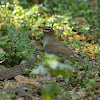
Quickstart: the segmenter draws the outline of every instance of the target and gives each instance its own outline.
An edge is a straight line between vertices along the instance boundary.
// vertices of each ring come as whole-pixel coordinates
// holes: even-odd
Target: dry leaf
[[[37,59],[41,59],[41,56],[39,55],[37,55]]]
[[[74,37],[80,41],[83,41],[86,37],[85,36],[81,36],[77,34],[73,35],[76,36]]]
[[[9,89],[18,87],[18,84],[15,82],[8,82],[4,87],[4,89]]]
[[[0,53],[6,54],[5,53],[5,52],[0,46]],[[4,62],[4,60],[1,60],[0,63]]]
[[[3,60],[1,61],[0,62],[1,63],[5,61]]]
[[[88,22],[84,17],[76,17],[78,18],[74,18],[74,20],[76,23],[77,24],[85,25],[89,23]]]
[[[9,99],[5,99],[8,100],[12,100],[10,97]]]
[[[93,97],[89,96],[88,99],[89,100],[93,100]]]
[[[27,80],[24,76],[18,75],[15,77],[14,77],[17,82],[27,82]]]
[[[20,97],[21,98],[17,98],[17,100],[24,100],[24,98]]]
[[[28,80],[26,85],[29,85],[27,86],[31,85],[35,87],[37,87],[41,86],[41,84],[35,80],[34,79],[30,79]]]
[[[80,96],[85,96],[85,92],[80,91],[75,93],[78,94]]]
[[[79,88],[77,87],[76,87],[72,90],[75,94],[78,90],[79,92]]]

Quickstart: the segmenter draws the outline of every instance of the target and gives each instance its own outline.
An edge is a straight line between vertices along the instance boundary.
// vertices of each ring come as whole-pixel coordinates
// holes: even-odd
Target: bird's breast
[[[47,45],[50,38],[50,36],[45,36],[43,46],[45,50],[46,51],[47,51],[45,45],[46,47],[46,43]]]

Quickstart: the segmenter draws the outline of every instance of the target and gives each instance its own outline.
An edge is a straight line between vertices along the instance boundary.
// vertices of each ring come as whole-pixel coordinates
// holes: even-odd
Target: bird
[[[55,31],[53,30],[54,29],[48,26],[38,26],[39,28],[43,30],[43,32],[45,35],[43,46],[46,53],[53,54],[54,54],[60,57],[63,57],[70,61],[73,60],[77,61],[84,64],[89,66],[93,66],[93,64],[89,61],[85,60],[82,58],[72,50],[69,48],[67,47],[69,46],[66,46],[57,39],[56,38]]]

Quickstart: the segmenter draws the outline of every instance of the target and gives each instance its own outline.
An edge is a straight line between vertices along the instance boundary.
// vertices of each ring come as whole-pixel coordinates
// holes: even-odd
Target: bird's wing
[[[51,42],[50,42],[45,45],[45,51],[48,53],[54,54],[60,56],[68,58],[72,58],[74,56],[72,51],[68,48],[66,48],[63,44],[59,42],[53,42],[55,41]]]
[[[85,60],[80,57],[74,52],[66,46],[65,47],[62,43],[58,42],[56,42],[52,41],[54,42],[49,42],[49,43],[45,45],[45,51],[48,53],[54,54],[60,56],[64,57],[70,60],[75,60],[80,62],[84,64],[92,66],[92,63],[89,62]]]

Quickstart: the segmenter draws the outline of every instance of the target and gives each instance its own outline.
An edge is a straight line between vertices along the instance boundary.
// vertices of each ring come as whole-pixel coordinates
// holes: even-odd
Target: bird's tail
[[[85,60],[81,58],[77,55],[76,57],[75,55],[73,59],[86,65],[87,66],[97,68],[99,66],[94,65],[92,62],[88,61]]]

